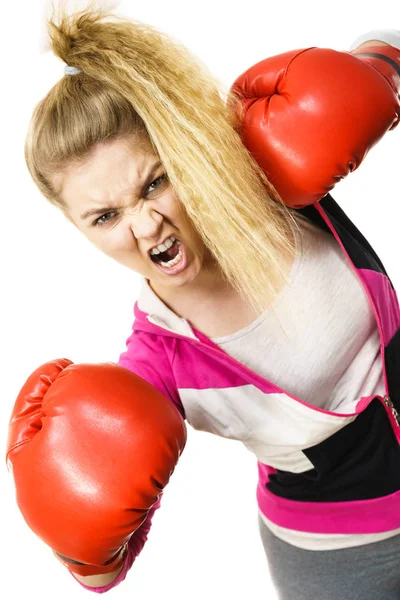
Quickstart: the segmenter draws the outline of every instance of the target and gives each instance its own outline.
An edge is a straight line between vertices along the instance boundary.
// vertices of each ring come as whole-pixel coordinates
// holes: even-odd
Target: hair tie
[[[65,64],[64,72],[65,74],[70,75],[75,75],[81,72],[82,71],[78,68],[72,66],[66,65]]]

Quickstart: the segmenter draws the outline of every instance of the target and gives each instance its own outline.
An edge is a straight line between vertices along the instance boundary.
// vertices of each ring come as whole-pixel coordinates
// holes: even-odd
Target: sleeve
[[[160,498],[153,506],[149,512],[146,519],[142,524],[132,535],[128,543],[128,547],[124,562],[123,568],[117,577],[108,585],[100,587],[90,587],[83,584],[71,573],[74,578],[83,588],[96,593],[104,593],[115,587],[124,580],[133,563],[143,548],[148,536],[151,527],[153,515],[160,505]]]
[[[118,364],[130,370],[159,390],[166,398],[172,402],[179,411],[182,417],[185,418],[185,412],[179,394],[171,367],[173,360],[173,356],[169,359],[161,336],[144,332],[133,331],[133,332],[126,342],[126,350],[120,355]]]

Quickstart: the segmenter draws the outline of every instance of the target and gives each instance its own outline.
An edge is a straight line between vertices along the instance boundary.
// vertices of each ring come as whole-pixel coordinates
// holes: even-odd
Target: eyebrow
[[[151,182],[154,175],[157,170],[162,164],[160,160],[152,165],[147,175],[143,186],[141,190],[142,195],[146,188]],[[89,209],[79,216],[81,220],[85,220],[89,217],[105,212],[111,208],[114,208],[111,206],[102,206],[104,207],[93,209]]]

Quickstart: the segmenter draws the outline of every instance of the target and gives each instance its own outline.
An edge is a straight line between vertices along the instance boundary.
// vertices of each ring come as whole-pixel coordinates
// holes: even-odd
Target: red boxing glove
[[[122,565],[127,543],[133,532],[142,524],[151,508],[158,500],[173,471],[186,442],[186,427],[183,419],[174,405],[150,384],[123,367],[112,363],[75,365],[67,359],[59,359],[44,364],[31,374],[19,393],[10,420],[7,447],[7,463],[14,477],[17,503],[28,526],[53,550],[68,569],[84,576],[115,571]]]
[[[396,127],[400,117],[400,50],[391,46],[380,46],[350,53],[317,48],[296,50],[268,58],[256,64],[239,76],[232,86],[231,92],[240,98],[243,109],[241,135],[244,143],[266,174],[286,205],[296,208],[300,208],[318,201],[330,191],[338,181],[358,167],[371,147],[379,141],[388,130]]]

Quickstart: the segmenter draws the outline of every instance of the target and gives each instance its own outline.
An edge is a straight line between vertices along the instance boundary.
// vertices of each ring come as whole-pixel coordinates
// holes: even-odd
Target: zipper
[[[383,404],[387,407],[392,415],[393,419],[398,427],[400,427],[400,416],[393,403],[390,397],[386,395],[381,399],[383,400]]]

